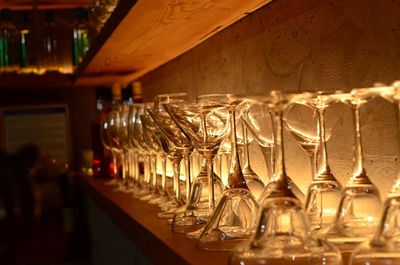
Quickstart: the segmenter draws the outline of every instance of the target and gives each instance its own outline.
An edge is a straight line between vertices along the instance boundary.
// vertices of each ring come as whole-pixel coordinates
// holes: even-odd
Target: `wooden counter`
[[[160,211],[158,206],[151,205],[134,198],[131,194],[119,192],[112,192],[113,186],[105,185],[105,180],[94,179],[88,176],[81,177],[81,183],[85,191],[88,195],[134,242],[154,264],[197,264],[201,265],[218,264],[227,264],[229,252],[202,251],[195,248],[195,241],[187,239],[184,234],[176,234],[171,232],[166,220],[157,218],[157,213]]]

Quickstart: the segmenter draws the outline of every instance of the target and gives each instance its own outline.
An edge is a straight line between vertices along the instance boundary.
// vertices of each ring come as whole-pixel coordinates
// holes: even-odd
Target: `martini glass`
[[[234,95],[226,94],[213,99],[209,98],[209,103],[222,104],[223,107],[216,111],[219,117],[225,117],[229,120],[231,144],[231,156],[228,183],[224,192],[218,204],[213,212],[198,241],[196,245],[197,248],[208,250],[231,250],[238,243],[248,238],[254,232],[255,224],[255,214],[258,209],[258,204],[248,187],[239,162],[238,145],[236,125],[236,114],[238,114],[238,120],[240,117],[240,113],[235,113],[238,109],[238,105],[243,102],[243,99]]]
[[[215,202],[221,197],[222,191],[222,186],[220,180],[215,184],[216,176],[214,173],[213,166],[213,161],[221,145],[223,140],[229,134],[229,122],[226,109],[222,104],[213,102],[204,101],[197,103],[193,102],[181,104],[163,104],[166,110],[179,128],[194,145],[198,152],[205,160],[207,168],[207,179],[208,195],[206,215],[209,216],[215,208]],[[199,233],[195,232],[194,239]]]
[[[350,94],[341,94],[337,95],[342,101],[347,103],[351,106],[354,123],[354,171],[352,176],[343,190],[342,196],[336,218],[335,226],[333,226],[327,235],[328,240],[338,246],[343,253],[346,261],[348,256],[359,244],[372,236],[378,224],[382,208],[380,195],[378,190],[369,178],[365,169],[364,165],[362,145],[362,138],[360,122],[360,108],[372,97],[377,96],[371,93],[371,88],[365,88],[363,89],[353,89]]]
[[[276,166],[275,161],[276,161],[274,139],[273,118],[269,108],[269,104],[273,104],[280,97],[280,93],[276,91],[273,91],[271,96],[259,96],[246,100],[244,105],[246,109],[243,116],[243,120],[250,132],[258,143],[262,152],[268,171],[268,175],[270,179],[265,188],[257,200],[261,203],[269,194],[273,186]],[[289,177],[289,185],[291,185],[292,192],[303,202],[304,195],[294,182]],[[295,94],[291,94],[292,98]]]
[[[317,145],[307,144],[314,141],[306,141],[298,140],[299,143],[309,154],[311,162],[311,168],[317,167],[317,170],[312,169],[312,182],[308,188],[305,204],[305,209],[309,218],[310,224],[312,230],[321,230],[320,232],[327,232],[324,229],[332,224],[335,219],[336,213],[340,202],[342,186],[336,179],[332,172],[328,163],[328,154],[326,140],[330,137],[333,127],[341,116],[340,114],[344,109],[339,106],[339,110],[329,124],[328,131],[326,128],[325,116],[326,110],[339,100],[334,93],[328,92],[317,92],[313,94],[309,94],[305,97],[299,96],[291,107],[303,105],[312,109],[312,113],[317,115],[311,114],[311,121],[313,121],[313,117],[317,116],[317,138],[319,143]],[[287,112],[285,121],[286,127],[295,135],[300,139],[313,139],[314,131],[308,122],[303,126],[299,126],[298,121],[293,122],[290,116],[293,112],[293,108]],[[310,152],[316,152],[316,146],[319,146],[318,158],[318,163],[315,162],[315,155],[311,155]],[[300,137],[306,135],[308,137]]]
[[[185,199],[189,198],[191,189],[190,157],[193,150],[193,147],[189,140],[184,136],[164,109],[163,104],[176,102],[177,104],[185,101],[187,97],[185,93],[175,93],[171,94],[163,94],[155,97],[155,106],[153,109],[149,109],[148,112],[170,144],[170,145],[163,147],[172,163],[174,174],[173,178],[175,194],[175,199],[161,206],[163,212],[159,214],[159,217],[173,218],[177,210],[185,205]],[[186,191],[186,196],[182,196],[181,192],[180,175],[180,163],[183,158],[184,163]]]
[[[266,198],[264,199],[260,208],[258,226],[255,234],[251,240],[235,249],[234,253],[230,257],[229,264],[245,265],[250,264],[332,264],[338,265],[342,264],[340,253],[334,246],[323,240],[312,237],[309,232],[310,230],[305,213],[301,207],[301,203],[292,192],[285,169],[282,122],[283,123],[282,112],[287,103],[287,99],[283,96],[279,96],[273,104],[267,104],[273,115],[274,134],[275,136],[274,148],[276,160],[275,166],[273,188]]]

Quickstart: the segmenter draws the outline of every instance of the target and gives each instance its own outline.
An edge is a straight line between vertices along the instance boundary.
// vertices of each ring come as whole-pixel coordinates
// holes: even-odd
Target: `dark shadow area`
[[[53,163],[51,159],[42,156],[37,148],[31,145],[26,145],[13,155],[0,150],[0,265],[45,265],[90,264],[91,256],[90,252],[91,248],[89,232],[85,214],[82,193],[76,181],[76,175],[64,168]]]

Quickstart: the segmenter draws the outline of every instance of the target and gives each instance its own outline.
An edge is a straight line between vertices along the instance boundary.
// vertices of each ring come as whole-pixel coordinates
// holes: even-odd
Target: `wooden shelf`
[[[55,72],[49,72],[51,73],[40,74],[42,75],[34,74],[28,74],[8,73],[4,73],[0,74],[0,88],[48,88],[46,87],[52,88],[67,87],[71,86],[72,82],[72,78],[71,74],[66,74]]]
[[[150,1],[142,0],[133,1],[129,0],[121,0],[79,68],[76,74],[75,85],[79,86],[83,85],[110,84],[117,82],[122,83],[128,83],[142,76],[152,70],[182,54],[233,23],[271,1],[272,0],[221,0],[215,1],[207,0],[191,1],[157,0]]]
[[[94,2],[90,0],[39,0],[35,2],[38,9],[69,9],[79,7],[88,7]],[[14,10],[32,10],[34,6],[35,1],[29,0],[0,0],[0,8],[8,8]]]
[[[157,213],[161,210],[155,205],[151,205],[134,198],[132,194],[112,191],[114,187],[109,185],[105,185],[105,180],[93,179],[93,177],[86,176],[81,178],[81,182],[84,189],[95,202],[133,241],[138,243],[144,253],[156,264],[197,264],[201,265],[208,264],[227,264],[229,252],[206,251],[195,249],[195,240],[190,240],[186,238],[184,234],[175,234],[171,232],[170,225],[163,219],[158,218]],[[157,249],[157,255],[154,255],[154,249]]]

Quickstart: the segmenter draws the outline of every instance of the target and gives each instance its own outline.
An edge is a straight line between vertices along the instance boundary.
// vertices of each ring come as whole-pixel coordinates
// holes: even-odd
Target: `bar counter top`
[[[171,227],[165,219],[158,218],[157,213],[161,211],[158,206],[148,204],[137,199],[130,193],[116,192],[112,190],[116,187],[104,184],[109,180],[95,179],[90,176],[81,176],[80,182],[85,192],[115,223],[141,250],[154,264],[208,264],[227,264],[229,252],[199,250],[195,248],[195,240],[190,240],[186,238],[184,234],[171,233]]]

